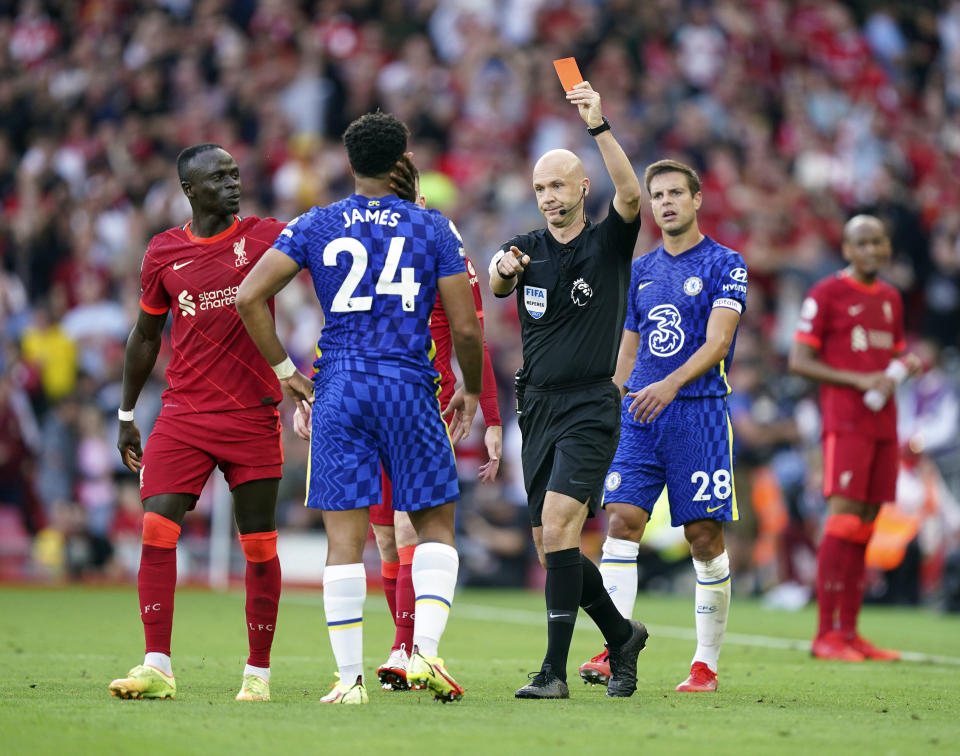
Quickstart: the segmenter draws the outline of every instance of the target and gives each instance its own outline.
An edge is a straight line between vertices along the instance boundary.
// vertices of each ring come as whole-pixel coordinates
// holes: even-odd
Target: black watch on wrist
[[[605,116],[602,116],[602,123],[595,127],[586,129],[588,134],[592,136],[596,136],[602,133],[611,129],[610,123]]]

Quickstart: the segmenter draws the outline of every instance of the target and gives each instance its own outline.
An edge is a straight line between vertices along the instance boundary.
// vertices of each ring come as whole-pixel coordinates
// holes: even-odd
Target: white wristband
[[[892,380],[898,386],[905,380],[909,372],[905,363],[897,359],[893,359],[889,364],[885,371],[885,375]],[[883,408],[887,401],[888,397],[881,392],[875,389],[871,389],[864,394],[863,399],[865,405],[871,410],[876,412]]]
[[[285,360],[280,363],[270,366],[279,380],[285,380],[290,378],[297,372],[297,368],[288,355]]]
[[[909,372],[909,370],[904,362],[898,359],[894,359],[889,364],[884,373],[898,385],[899,385],[905,380]]]
[[[492,258],[488,269],[488,273],[492,276],[494,271],[496,271],[499,277],[499,270],[497,266],[499,262],[506,254],[505,250],[500,249]]]
[[[118,409],[118,420],[125,422],[134,422],[134,410],[128,410]]]

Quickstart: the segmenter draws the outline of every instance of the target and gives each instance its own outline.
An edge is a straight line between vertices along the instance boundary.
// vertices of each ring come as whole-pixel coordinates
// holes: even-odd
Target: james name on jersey
[[[318,345],[320,356],[313,366],[319,370],[349,363],[349,370],[392,376],[400,368],[412,368],[431,381],[435,376],[430,357],[432,344],[427,323],[437,297],[437,279],[465,271],[463,245],[453,223],[436,211],[423,208],[394,196],[375,198],[353,195],[329,206],[314,208],[288,222],[273,246],[309,271],[326,320]]]
[[[355,223],[371,223],[393,228],[397,226],[401,218],[399,213],[386,210],[375,210],[368,208],[364,211],[355,207],[351,213],[344,211],[342,214],[344,221],[344,228],[348,228]],[[378,200],[371,200],[372,203]]]

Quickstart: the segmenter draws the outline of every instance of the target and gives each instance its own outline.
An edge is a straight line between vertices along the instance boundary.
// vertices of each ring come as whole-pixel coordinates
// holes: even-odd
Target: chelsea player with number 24
[[[412,652],[405,675],[411,688],[427,688],[439,701],[459,700],[465,691],[447,672],[437,649],[452,604],[459,564],[454,542],[454,510],[459,488],[452,444],[437,401],[439,377],[432,363],[434,349],[428,322],[438,295],[447,316],[465,387],[450,427],[451,435],[468,434],[481,392],[483,355],[481,329],[470,288],[460,236],[449,219],[395,195],[389,174],[406,152],[407,126],[391,114],[376,112],[358,118],[345,131],[344,142],[355,181],[355,194],[328,207],[315,207],[289,223],[244,282],[237,294],[237,309],[253,341],[277,373],[284,391],[312,421],[307,506],[321,509],[329,544],[323,576],[325,616],[340,679],[321,702],[339,704],[368,703],[363,672],[362,630],[366,580],[362,554],[368,528],[370,506],[381,501],[381,463],[393,485],[393,508],[408,512],[418,538],[411,569],[416,602]],[[280,343],[265,303],[303,269],[308,269],[325,316],[313,381],[298,372]]]
[[[742,256],[700,233],[696,215],[702,201],[699,179],[693,168],[672,160],[660,160],[647,168],[644,179],[656,223],[662,231],[663,245],[633,262],[626,320],[614,380],[622,389],[622,422],[619,446],[604,483],[604,506],[610,519],[600,567],[604,584],[621,613],[630,618],[636,597],[638,546],[655,502],[666,485],[673,526],[682,526],[691,549],[697,579],[695,597],[697,646],[688,679],[678,686],[677,691],[700,692],[717,690],[717,662],[727,619],[730,595],[729,562],[723,539],[723,522],[739,519],[733,479],[732,434],[725,397],[731,392],[725,376],[732,358],[739,319],[746,305],[747,271]],[[608,682],[609,666],[605,651],[581,666],[580,673],[586,683]]]

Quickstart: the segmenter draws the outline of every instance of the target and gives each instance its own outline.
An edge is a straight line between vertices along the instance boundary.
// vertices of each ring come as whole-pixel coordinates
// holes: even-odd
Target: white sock
[[[156,652],[150,652],[145,654],[144,665],[153,667],[159,670],[169,677],[173,676],[171,659],[168,655]]]
[[[625,618],[631,619],[636,598],[638,582],[637,563],[639,544],[628,540],[612,538],[608,536],[604,542],[599,570],[602,577],[604,586],[615,606]]]
[[[695,594],[695,613],[697,646],[692,662],[703,662],[715,673],[717,672],[718,660],[727,622],[731,592],[728,554],[725,550],[722,554],[707,562],[692,560],[697,576]]]
[[[246,664],[243,672],[243,676],[251,675],[255,675],[263,679],[268,683],[270,682],[270,668],[262,668]]]
[[[423,656],[433,657],[438,656],[438,646],[446,625],[456,586],[459,562],[457,551],[453,547],[437,542],[430,542],[417,545],[412,565],[412,580],[416,597],[413,642]]]
[[[363,672],[363,649],[362,616],[366,593],[366,578],[364,564],[354,564],[326,566],[323,575],[323,590],[324,610],[333,653],[337,663],[341,684],[352,685]]]

